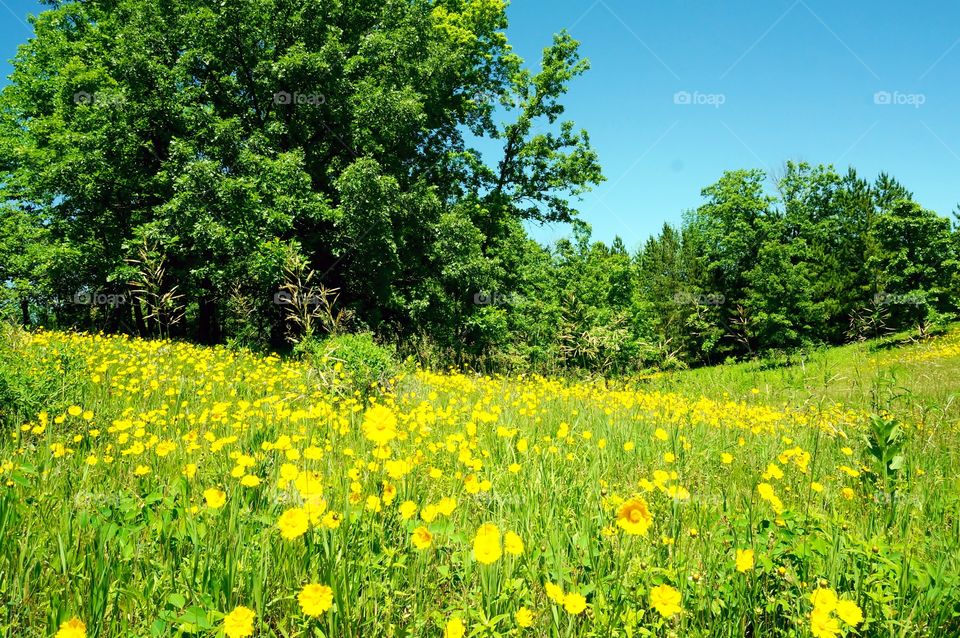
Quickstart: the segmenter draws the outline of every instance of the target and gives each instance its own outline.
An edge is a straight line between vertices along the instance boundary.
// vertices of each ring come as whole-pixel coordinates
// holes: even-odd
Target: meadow
[[[483,376],[460,370],[426,371],[410,364],[375,392],[362,392],[301,362],[232,350],[113,336],[5,329],[0,354],[0,404],[4,425],[0,456],[0,635],[12,637],[105,638],[162,636],[291,637],[638,636],[715,637],[960,636],[960,488],[957,452],[960,331],[921,343],[891,340],[823,350],[783,365],[746,363],[616,381],[551,379],[533,375]]]

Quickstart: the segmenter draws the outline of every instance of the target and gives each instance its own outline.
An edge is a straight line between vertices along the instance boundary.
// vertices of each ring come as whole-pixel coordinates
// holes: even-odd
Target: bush
[[[321,340],[307,339],[296,346],[295,353],[308,362],[324,383],[337,394],[351,394],[357,392],[364,396],[374,391],[389,387],[402,371],[402,367],[398,359],[394,348],[378,344],[371,333],[334,335]]]

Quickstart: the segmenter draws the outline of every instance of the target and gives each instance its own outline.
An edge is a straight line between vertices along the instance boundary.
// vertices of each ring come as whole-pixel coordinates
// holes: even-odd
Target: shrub
[[[322,340],[308,339],[296,345],[295,352],[308,362],[324,383],[328,385],[338,394],[351,394],[358,391],[363,397],[377,389],[389,387],[402,370],[394,348],[378,344],[371,333],[333,335]]]

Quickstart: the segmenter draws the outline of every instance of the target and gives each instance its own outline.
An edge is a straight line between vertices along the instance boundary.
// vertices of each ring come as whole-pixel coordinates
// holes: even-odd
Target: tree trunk
[[[198,312],[198,342],[210,345],[219,343],[220,339],[220,332],[217,314],[217,309],[212,287],[209,282],[205,282],[201,289]]]
[[[135,325],[139,336],[144,337],[148,336],[148,332],[146,323],[144,319],[142,307],[139,299],[135,296],[131,296],[131,303],[133,310],[133,316]]]

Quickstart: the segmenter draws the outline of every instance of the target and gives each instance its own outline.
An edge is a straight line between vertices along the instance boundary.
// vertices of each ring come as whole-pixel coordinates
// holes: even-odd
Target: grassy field
[[[732,365],[613,383],[407,370],[373,398],[333,393],[306,365],[214,348],[112,337],[6,331],[0,349],[0,408],[6,424],[0,452],[0,635],[13,637],[248,636],[274,637],[651,636],[934,636],[960,636],[960,461],[957,456],[960,332],[920,344],[862,344],[814,353],[790,366]]]
[[[759,399],[766,403],[790,406],[820,406],[837,403],[869,410],[888,409],[917,424],[937,425],[960,420],[958,365],[960,361],[960,324],[944,337],[916,343],[907,335],[898,335],[882,340],[865,342],[842,347],[820,349],[780,362],[754,362],[710,367],[657,377],[656,386],[690,394],[716,395],[723,392],[745,399],[754,387],[760,390]]]

